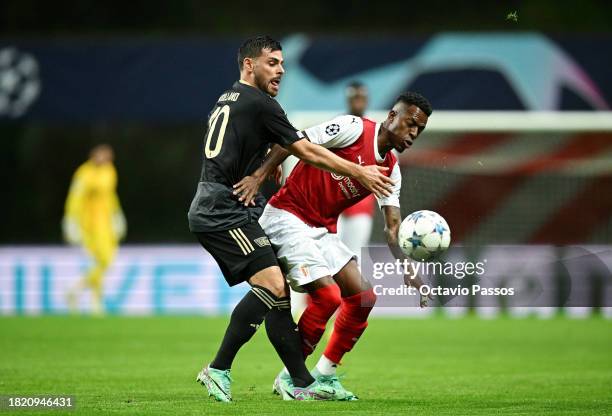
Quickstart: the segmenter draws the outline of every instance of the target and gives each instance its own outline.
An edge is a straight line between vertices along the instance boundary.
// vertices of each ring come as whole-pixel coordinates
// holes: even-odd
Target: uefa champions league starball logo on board
[[[23,115],[40,94],[41,84],[39,76],[39,66],[35,58],[30,54],[19,50],[13,47],[8,47],[0,49],[0,117],[5,117],[16,118]]]

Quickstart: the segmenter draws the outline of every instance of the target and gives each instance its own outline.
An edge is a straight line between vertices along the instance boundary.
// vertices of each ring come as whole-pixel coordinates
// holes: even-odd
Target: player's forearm
[[[385,227],[385,234],[388,246],[394,257],[402,262],[403,265],[404,260],[408,260],[407,272],[404,276],[404,281],[406,285],[417,287],[420,287],[423,283],[422,279],[417,274],[412,266],[410,258],[404,254],[399,245],[398,234],[398,228],[389,229]]]
[[[64,215],[67,217],[78,218],[82,211],[82,197],[75,195],[69,195],[65,204]]]
[[[402,250],[399,245],[399,241],[398,234],[401,222],[401,212],[398,207],[385,205],[387,206],[383,206],[383,214],[385,222],[385,227],[384,231],[388,247],[395,258],[403,262],[405,260],[412,261]],[[417,277],[411,265],[409,268],[409,274],[404,277],[409,279]],[[410,282],[406,280],[406,284],[410,284]]]
[[[401,249],[399,245],[398,234],[398,228],[385,228],[385,235],[388,247],[395,258],[403,261],[403,260],[407,258]]]
[[[262,164],[252,175],[261,178],[265,178],[273,173],[276,169],[291,153],[280,145],[275,144],[270,151]]]
[[[354,163],[341,158],[335,154],[321,146],[315,145],[304,139],[289,146],[288,150],[297,157],[306,162],[318,168],[340,175],[350,177],[358,177],[360,170],[360,166]]]

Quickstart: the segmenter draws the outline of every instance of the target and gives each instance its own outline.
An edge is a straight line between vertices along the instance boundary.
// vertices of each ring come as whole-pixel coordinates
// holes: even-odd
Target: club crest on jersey
[[[265,237],[260,237],[254,240],[253,241],[260,247],[269,246],[271,245],[269,240],[268,237],[267,237],[263,236]]]
[[[300,265],[299,268],[300,273],[305,277],[308,278],[310,275],[309,269],[307,265]]]
[[[329,125],[325,128],[325,131],[327,135],[332,136],[336,135],[340,131],[340,127],[339,124],[334,123]]]

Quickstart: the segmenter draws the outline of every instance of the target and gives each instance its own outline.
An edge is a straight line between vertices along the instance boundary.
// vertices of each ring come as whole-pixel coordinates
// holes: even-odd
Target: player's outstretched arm
[[[67,198],[66,198],[64,215],[62,221],[62,230],[65,241],[71,244],[79,244],[82,240],[80,223],[82,219],[84,198],[85,198],[87,184],[83,178],[83,167],[80,167],[74,175],[70,186]]]
[[[245,177],[233,186],[234,190],[234,195],[240,195],[239,201],[243,202],[245,206],[254,205],[254,200],[261,186],[267,177],[274,175],[278,184],[280,185],[280,178],[278,170],[282,162],[291,154],[280,145],[274,144],[261,166],[251,175]]]
[[[297,157],[310,164],[318,168],[332,172],[340,175],[354,178],[370,191],[379,197],[391,195],[392,190],[393,180],[382,174],[389,168],[374,165],[366,166],[362,166],[346,160],[340,157],[323,147],[312,143],[306,138],[304,138],[293,143],[286,148]]]
[[[401,212],[399,208],[394,206],[383,206],[383,214],[385,223],[385,227],[384,231],[388,246],[395,258],[403,262],[406,258],[408,261],[410,272],[404,276],[404,281],[406,285],[415,287],[418,290],[423,284],[422,280],[412,267],[410,263],[411,259],[404,254],[399,245],[398,237],[398,233],[401,222]],[[420,306],[423,307],[427,306],[428,300],[433,298],[430,296],[420,296]]]
[[[235,195],[240,195],[239,200],[246,206],[254,204],[254,199],[265,179],[274,172],[277,167],[292,153],[304,161],[317,167],[340,175],[353,177],[363,184],[366,188],[378,196],[389,196],[394,181],[381,173],[389,168],[372,165],[368,166],[362,166],[343,159],[321,146],[312,143],[306,138],[289,146],[287,150],[278,145],[274,145],[261,166],[252,175],[245,177],[233,186]]]

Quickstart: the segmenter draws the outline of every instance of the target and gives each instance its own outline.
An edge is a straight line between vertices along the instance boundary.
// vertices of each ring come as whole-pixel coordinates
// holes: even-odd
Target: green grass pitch
[[[214,403],[194,380],[199,368],[212,357],[222,336],[227,318],[180,317],[134,318],[110,318],[58,317],[36,318],[0,317],[0,395],[68,394],[76,396],[76,414],[259,415],[342,415],[365,414],[380,415],[547,414],[579,415],[612,413],[612,321],[596,318],[577,320],[558,318],[548,320],[503,318],[487,320],[473,318],[451,319],[374,319],[355,349],[345,357],[340,373],[346,373],[343,383],[362,398],[357,402],[284,402],[271,394],[271,384],[281,365],[262,329],[240,352],[233,368],[235,402],[231,404]],[[10,414],[29,414],[22,410]],[[63,412],[49,411],[43,414],[57,414]]]

